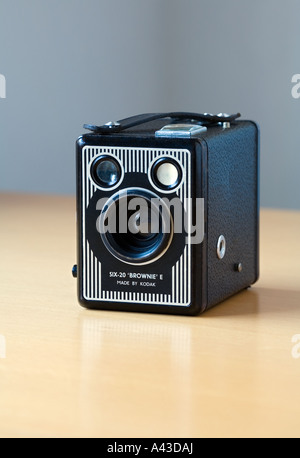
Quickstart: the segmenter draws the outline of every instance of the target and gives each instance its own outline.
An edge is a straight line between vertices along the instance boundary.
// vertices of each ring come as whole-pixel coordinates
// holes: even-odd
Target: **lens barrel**
[[[117,193],[109,199],[102,212],[100,218],[100,231],[103,242],[110,253],[118,259],[126,263],[137,265],[149,264],[160,258],[168,249],[171,243],[173,236],[173,219],[169,209],[165,202],[155,194],[144,189],[130,188]]]

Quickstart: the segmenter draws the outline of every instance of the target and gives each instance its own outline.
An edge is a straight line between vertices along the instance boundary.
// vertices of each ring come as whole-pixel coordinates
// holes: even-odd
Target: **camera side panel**
[[[208,243],[207,248],[208,258],[207,262],[208,282],[208,308],[224,300],[230,296],[248,287],[256,281],[258,276],[258,263],[259,195],[259,131],[255,123],[248,121],[242,121],[223,131],[222,135],[215,129],[207,139],[208,157],[207,173],[208,177]]]

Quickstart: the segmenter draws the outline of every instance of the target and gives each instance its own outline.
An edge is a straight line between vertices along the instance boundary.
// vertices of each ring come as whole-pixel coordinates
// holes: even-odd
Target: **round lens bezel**
[[[163,156],[158,158],[154,160],[151,166],[149,174],[149,179],[155,189],[169,193],[174,191],[178,189],[181,185],[183,180],[183,175],[182,168],[178,161],[171,157],[167,156]],[[177,170],[178,175],[177,179],[175,183],[171,185],[165,185],[160,182],[157,176],[157,172],[160,166],[168,163],[174,165]]]
[[[127,264],[136,265],[146,265],[155,262],[163,256],[170,247],[174,233],[174,227],[173,218],[167,205],[155,194],[150,191],[140,188],[127,188],[113,195],[106,204],[100,216],[100,235],[105,246],[112,255],[119,260]],[[160,204],[164,206],[169,223],[170,233],[167,232],[163,233],[159,232],[153,240],[149,239],[149,248],[146,250],[133,249],[133,246],[129,244],[130,238],[134,241],[134,236],[131,234],[116,234],[112,235],[108,231],[104,230],[107,217],[109,213],[112,203],[115,203],[126,196],[132,199],[132,197],[145,198],[145,200],[149,200],[150,198],[159,199]],[[146,239],[141,241],[141,249],[143,244],[148,242]],[[123,236],[125,240],[125,244],[120,242]],[[166,226],[167,222],[162,219],[162,224]],[[126,249],[126,237],[128,241],[128,249]],[[160,207],[158,207],[158,211],[160,214]]]
[[[120,186],[120,185],[123,180],[124,176],[124,170],[121,163],[115,156],[108,154],[102,154],[94,158],[90,166],[90,174],[91,178],[96,186],[100,189],[104,191],[110,191],[115,189]],[[112,184],[108,184],[101,180],[97,174],[97,168],[101,163],[106,161],[111,162],[117,167],[118,177],[117,181]]]

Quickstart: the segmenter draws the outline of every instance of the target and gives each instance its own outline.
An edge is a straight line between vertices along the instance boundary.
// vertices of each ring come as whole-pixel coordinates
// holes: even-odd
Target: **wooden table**
[[[71,268],[75,261],[75,200],[70,197],[49,197],[2,194],[0,198],[0,409],[0,437],[221,437],[300,436],[300,212],[262,210],[261,215],[261,279],[253,288],[238,295],[199,317],[184,317],[93,311],[82,309],[76,301],[76,283],[71,275]]]

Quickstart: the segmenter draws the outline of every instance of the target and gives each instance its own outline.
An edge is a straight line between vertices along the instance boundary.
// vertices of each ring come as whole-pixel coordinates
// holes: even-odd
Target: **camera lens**
[[[101,215],[100,220],[101,235],[103,242],[106,247],[115,257],[124,262],[131,264],[147,264],[155,261],[161,257],[168,249],[173,237],[173,220],[167,205],[156,195],[146,190],[128,189],[112,197],[106,205]]]
[[[135,213],[130,212],[129,215],[128,228],[130,233],[135,235],[135,237],[142,240],[146,240],[152,238],[156,235],[151,232],[151,223],[153,226],[153,222],[157,215],[149,207],[147,202],[145,205],[140,207],[139,211]]]
[[[96,160],[92,163],[91,170],[91,175],[93,179],[100,187],[105,188],[111,188],[115,186],[120,181],[122,172],[121,167],[118,161],[114,158],[110,156],[104,155],[94,159]]]

